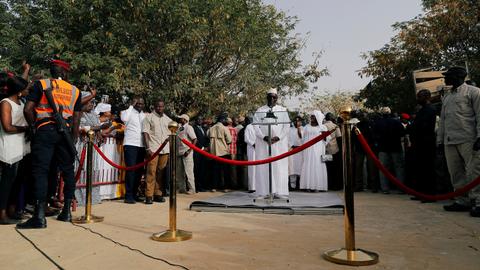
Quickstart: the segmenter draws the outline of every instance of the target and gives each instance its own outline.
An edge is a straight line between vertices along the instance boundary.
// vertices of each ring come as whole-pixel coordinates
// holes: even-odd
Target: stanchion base
[[[359,266],[363,266],[372,265],[378,263],[379,259],[379,255],[373,252],[368,251],[360,249],[353,250],[349,251],[344,248],[328,251],[323,254],[323,257],[327,260],[331,262],[344,265]]]
[[[79,224],[97,223],[102,222],[104,221],[104,217],[97,216],[91,215],[89,216],[83,216],[75,218],[72,219],[72,223]]]
[[[192,232],[182,230],[170,231],[172,230],[168,230],[163,232],[153,234],[151,237],[152,240],[163,242],[176,242],[190,240],[192,237]]]

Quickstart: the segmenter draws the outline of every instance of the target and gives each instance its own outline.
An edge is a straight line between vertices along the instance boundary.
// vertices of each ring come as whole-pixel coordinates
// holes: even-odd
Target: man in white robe
[[[255,150],[256,136],[254,127],[252,124],[248,124],[245,128],[245,135],[244,139],[246,144],[247,144],[247,158],[250,162],[251,161],[255,160]],[[255,191],[255,185],[256,181],[255,178],[255,174],[256,166],[248,166],[248,188],[249,192],[251,192]]]
[[[269,148],[268,125],[255,125],[261,123],[283,123],[271,125],[271,156],[276,156],[288,151],[288,142],[289,126],[290,120],[286,108],[275,104],[278,99],[277,90],[273,88],[268,91],[267,96],[267,104],[259,108],[254,115],[254,126],[256,135],[255,151],[256,159],[259,160],[269,158]],[[272,163],[272,193],[278,198],[282,198],[289,195],[288,182],[288,159],[285,158]],[[255,188],[257,196],[264,196],[269,194],[269,164],[257,165],[256,172],[256,181]]]

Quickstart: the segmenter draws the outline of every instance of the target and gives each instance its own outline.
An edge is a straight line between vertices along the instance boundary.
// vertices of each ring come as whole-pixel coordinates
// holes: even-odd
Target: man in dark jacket
[[[196,190],[200,192],[206,191],[207,187],[206,182],[206,165],[207,163],[205,157],[201,154],[194,152],[194,174],[196,181]],[[206,135],[207,131],[204,129],[203,120],[204,122],[203,116],[199,115],[201,116],[197,116],[195,123],[193,127],[197,140],[196,146],[202,149],[206,149],[209,144],[208,136]]]

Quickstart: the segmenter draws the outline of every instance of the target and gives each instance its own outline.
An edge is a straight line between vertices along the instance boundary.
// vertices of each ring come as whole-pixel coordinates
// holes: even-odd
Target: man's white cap
[[[100,103],[96,106],[95,111],[95,113],[98,114],[108,112],[112,111],[111,110],[111,105],[109,104],[104,103]]]
[[[188,123],[190,119],[188,115],[187,114],[183,114],[178,117],[178,118],[186,120]]]
[[[277,89],[275,88],[270,88],[267,93],[268,94],[273,94],[277,95],[278,93],[277,94]]]

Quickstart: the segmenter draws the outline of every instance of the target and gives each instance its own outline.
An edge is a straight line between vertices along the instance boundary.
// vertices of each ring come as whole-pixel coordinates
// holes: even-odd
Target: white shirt
[[[142,134],[142,125],[145,115],[143,112],[139,112],[131,106],[128,109],[121,112],[121,119],[125,124],[125,134],[124,138],[123,145],[127,145],[140,147],[144,147],[144,144]]]
[[[30,144],[25,141],[25,133],[17,133],[11,134],[4,131],[2,126],[0,123],[0,161],[9,164],[13,164],[23,159],[23,156],[30,153]],[[8,98],[4,98],[1,102],[8,102],[11,106],[11,124],[17,126],[28,126],[23,114],[24,103],[17,104]]]

